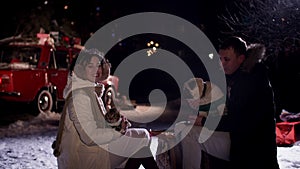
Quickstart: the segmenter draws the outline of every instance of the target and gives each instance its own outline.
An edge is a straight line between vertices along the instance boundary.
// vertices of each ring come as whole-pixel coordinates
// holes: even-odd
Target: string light
[[[151,48],[148,50],[147,51],[147,56],[151,56],[153,54],[157,52],[157,48],[159,47],[159,43],[155,43],[154,41],[151,41],[147,43],[147,47]]]

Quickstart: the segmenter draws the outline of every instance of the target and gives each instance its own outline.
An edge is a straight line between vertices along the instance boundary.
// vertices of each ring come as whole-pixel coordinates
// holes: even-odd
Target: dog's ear
[[[184,83],[183,88],[183,93],[184,97],[188,98],[199,99],[201,96],[203,92],[204,88],[204,82],[202,78],[192,78],[190,79]]]
[[[109,77],[110,73],[111,65],[107,59],[103,59],[102,64],[101,62],[102,76],[100,80],[102,80],[100,81],[105,80]]]

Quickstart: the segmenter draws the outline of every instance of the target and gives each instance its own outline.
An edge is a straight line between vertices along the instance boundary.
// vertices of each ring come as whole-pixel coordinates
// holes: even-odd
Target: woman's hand
[[[120,129],[121,134],[125,134],[128,128],[128,121],[126,117],[122,116],[120,117],[122,118],[121,125],[121,131]]]

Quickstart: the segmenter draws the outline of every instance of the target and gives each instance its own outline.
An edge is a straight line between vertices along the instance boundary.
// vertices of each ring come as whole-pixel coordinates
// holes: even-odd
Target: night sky
[[[217,15],[224,9],[224,0],[193,0],[189,1],[183,0],[165,0],[161,1],[157,0],[146,1],[142,0],[132,0],[128,1],[114,0],[92,0],[88,1],[80,0],[49,0],[47,5],[42,4],[46,1],[40,0],[32,0],[24,1],[10,0],[1,5],[0,19],[2,23],[0,29],[0,38],[3,38],[11,36],[15,34],[17,30],[21,20],[30,20],[29,15],[32,11],[38,11],[37,9],[45,10],[46,7],[51,14],[51,18],[57,20],[59,24],[63,22],[59,20],[65,17],[76,22],[74,29],[84,38],[89,32],[98,30],[100,27],[113,20],[126,15],[139,12],[163,12],[176,15],[185,19],[200,27],[205,26],[206,34],[213,39],[218,31]],[[69,9],[67,13],[63,8],[65,4],[69,5]],[[38,14],[44,12],[39,10]],[[98,11],[98,16],[95,15]]]

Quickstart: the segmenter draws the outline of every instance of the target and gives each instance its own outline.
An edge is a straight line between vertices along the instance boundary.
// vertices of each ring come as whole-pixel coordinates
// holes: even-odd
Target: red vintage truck
[[[59,105],[64,102],[63,95],[63,90],[67,82],[68,68],[74,57],[80,50],[64,43],[64,45],[49,42],[48,40],[43,40],[39,39],[35,40],[29,39],[18,38],[16,39],[11,39],[5,42],[0,42],[0,102],[17,102],[29,104],[30,106],[32,114],[37,115],[41,112],[54,111],[59,110]],[[104,98],[105,104],[110,104],[116,95],[119,79],[115,76],[110,76],[104,83],[106,88]]]

